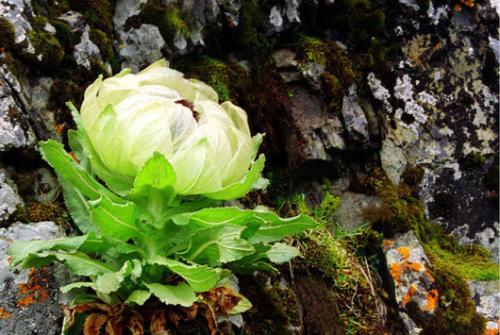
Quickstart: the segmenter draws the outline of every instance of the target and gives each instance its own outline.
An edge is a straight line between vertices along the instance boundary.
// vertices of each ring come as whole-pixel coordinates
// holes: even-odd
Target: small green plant
[[[233,170],[243,170],[242,178],[213,190],[197,193],[192,189],[195,184],[198,190],[207,190],[206,184],[216,177],[220,178],[222,172],[210,170],[210,174],[203,174],[209,169],[205,154],[197,147],[192,148],[190,156],[183,155],[186,164],[172,165],[163,153],[154,151],[134,173],[128,189],[122,187],[120,193],[101,184],[94,171],[110,185],[114,185],[122,165],[109,162],[110,157],[115,158],[112,151],[92,136],[110,145],[117,135],[109,123],[98,121],[87,123],[101,130],[94,132],[81,121],[92,113],[99,113],[95,105],[88,107],[90,96],[87,90],[82,109],[82,120],[74,105],[68,104],[78,129],[67,132],[72,153],[66,152],[62,144],[51,140],[40,143],[40,150],[44,159],[53,167],[63,188],[65,203],[75,223],[83,235],[46,241],[14,241],[9,250],[13,265],[20,265],[24,268],[44,266],[54,261],[63,262],[71,272],[88,280],[72,283],[62,288],[63,293],[75,290],[92,290],[91,300],[100,301],[110,305],[142,305],[151,300],[159,300],[165,305],[178,305],[188,308],[200,303],[209,306],[215,295],[224,293],[232,272],[277,271],[273,264],[286,263],[299,254],[298,249],[281,242],[285,236],[297,234],[318,224],[306,214],[284,219],[267,210],[247,210],[234,207],[219,207],[220,201],[244,196],[256,184],[262,184],[263,157],[256,160],[249,168],[247,164],[233,165]],[[240,313],[251,307],[249,301],[235,292],[229,294],[231,300],[216,309],[224,314]],[[186,105],[194,109],[188,122],[196,122],[195,116],[198,100],[194,101],[194,107],[184,99],[178,105],[165,100],[165,110],[159,110],[164,116],[170,106],[174,112]],[[227,124],[214,123],[214,130],[231,132],[232,119],[226,119]],[[239,127],[245,127],[242,109],[237,111],[242,119],[237,119],[230,109],[229,113],[235,120],[241,120]],[[193,81],[193,89],[208,90],[204,83]],[[196,174],[185,172],[193,165],[203,165]],[[112,107],[109,103],[100,115],[108,118]],[[89,301],[89,294],[77,296],[76,301]],[[119,88],[120,75],[110,80]],[[145,152],[146,148],[133,146],[138,154]],[[214,100],[207,105],[212,108],[220,108]],[[98,308],[87,304],[79,310]],[[151,99],[151,91],[147,91],[143,98]],[[244,145],[246,138],[241,136],[239,145]],[[205,144],[205,153],[214,148]],[[179,186],[178,181],[181,177],[185,184]],[[98,166],[106,160],[108,167]],[[162,67],[157,72],[164,73],[166,68]],[[137,139],[122,139],[134,143]],[[100,305],[101,312],[108,310]],[[224,145],[220,136],[218,144]],[[142,91],[131,91],[139,95]],[[177,78],[176,85],[183,78]],[[73,324],[69,321],[66,328]]]

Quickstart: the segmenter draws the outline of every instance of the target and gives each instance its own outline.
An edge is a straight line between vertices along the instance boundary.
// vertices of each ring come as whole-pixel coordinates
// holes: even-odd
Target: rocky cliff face
[[[188,1],[138,0],[4,0],[0,1],[0,225],[0,242],[7,245],[10,238],[47,238],[56,225],[32,224],[28,235],[26,226],[15,222],[54,221],[61,232],[73,232],[59,195],[59,186],[36,152],[36,141],[51,138],[66,142],[66,130],[75,127],[64,102],[81,103],[85,87],[100,73],[108,75],[128,66],[135,71],[164,56],[172,66],[213,86],[221,99],[233,101],[247,110],[253,130],[267,133],[263,148],[268,160],[267,174],[272,183],[268,192],[243,199],[243,206],[263,203],[288,212],[313,210],[331,231],[303,238],[305,260],[292,266],[297,275],[267,278],[259,275],[242,279],[242,291],[257,304],[244,318],[248,334],[278,333],[331,334],[465,334],[498,333],[498,311],[494,307],[499,295],[486,280],[498,280],[498,268],[489,260],[499,261],[498,176],[498,112],[499,6],[496,1],[448,0],[335,0],[275,0],[271,1],[195,0]],[[46,323],[45,318],[61,319],[54,294],[60,275],[47,269],[41,285],[50,297],[19,305],[21,288],[32,280],[2,267],[0,280],[11,287],[0,294],[0,334],[27,333],[56,334],[60,322]],[[338,270],[339,253],[349,271]],[[340,230],[359,232],[355,237],[341,236]],[[34,328],[21,327],[20,319],[37,324]],[[341,200],[337,206],[324,201],[331,197]],[[298,202],[296,195],[303,193],[306,199]],[[350,293],[351,305],[342,301]],[[329,297],[319,303],[315,296]]]

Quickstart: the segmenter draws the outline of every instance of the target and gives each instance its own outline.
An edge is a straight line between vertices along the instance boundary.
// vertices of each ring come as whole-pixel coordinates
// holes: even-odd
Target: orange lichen
[[[418,272],[423,268],[422,264],[415,262],[408,262],[408,268],[414,271]]]
[[[392,278],[398,283],[399,283],[401,279],[400,279],[402,271],[403,271],[403,266],[399,263],[395,263],[390,266],[390,273]]]
[[[398,247],[397,250],[400,255],[401,255],[404,260],[408,259],[410,255],[410,249],[407,247]]]
[[[437,290],[436,289],[432,289],[429,293],[428,291],[427,300],[427,311],[432,313],[433,312],[437,306],[439,298],[439,294]]]
[[[17,294],[19,298],[16,302],[17,307],[26,307],[31,305],[37,303],[43,302],[49,298],[48,287],[48,269],[45,267],[39,269],[31,268],[29,271],[29,275],[27,283],[20,283],[18,286],[18,290]]]
[[[12,313],[6,310],[5,308],[1,307],[0,308],[0,319],[7,319],[11,317]]]
[[[387,240],[383,240],[383,246],[385,251],[386,251],[391,248],[394,244],[394,241],[393,240],[389,240],[385,239]]]
[[[474,7],[475,3],[474,0],[460,0],[461,3],[466,6],[470,8]]]
[[[404,298],[402,302],[403,307],[405,307],[408,302],[410,302],[412,297],[417,291],[414,285],[411,285],[409,289]]]
[[[60,135],[61,134],[62,134],[65,128],[65,123],[61,124],[56,124],[54,128],[55,128],[55,132]]]
[[[484,335],[499,335],[500,333],[499,329],[497,328],[490,328],[485,330]]]

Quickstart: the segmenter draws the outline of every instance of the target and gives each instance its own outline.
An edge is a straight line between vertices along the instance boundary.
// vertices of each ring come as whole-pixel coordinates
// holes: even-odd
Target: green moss
[[[495,280],[500,278],[498,264],[492,262],[490,253],[478,245],[462,246],[451,236],[444,233],[438,225],[428,222],[424,214],[424,209],[420,201],[411,195],[411,187],[405,184],[401,184],[397,187],[386,181],[378,187],[378,194],[383,203],[381,207],[368,210],[367,215],[377,230],[382,230],[386,236],[401,231],[401,227],[414,230],[431,262],[430,270],[435,280],[435,285],[440,295],[439,306],[435,313],[430,317],[424,316],[416,306],[408,305],[407,310],[412,318],[423,330],[421,334],[430,335],[441,335],[453,333],[459,335],[472,334],[483,334],[485,325],[483,318],[476,313],[475,303],[471,300],[467,280]]]
[[[362,48],[365,46],[370,45],[370,41],[372,37],[381,37],[384,35],[385,23],[385,14],[383,9],[372,9],[372,5],[367,5],[366,2],[359,2],[355,4],[354,9],[350,15],[348,20],[350,31],[350,39],[356,46]]]
[[[255,62],[262,63],[266,63],[270,58],[275,41],[270,37],[266,37],[263,33],[263,25],[264,21],[267,17],[255,3],[251,0],[243,0],[241,5],[240,18],[238,29],[236,33],[236,46],[242,50],[246,57]]]
[[[113,49],[112,44],[110,40],[107,36],[102,30],[94,28],[90,29],[89,37],[98,47],[103,60],[108,61],[112,58],[113,54]]]
[[[320,227],[301,236],[298,243],[304,258],[295,259],[292,265],[293,271],[311,273],[319,273],[330,287],[329,297],[339,306],[340,315],[346,334],[373,334],[381,332],[384,328],[377,316],[378,296],[372,291],[374,283],[369,281],[367,274],[368,269],[361,265],[357,257],[352,251],[355,247],[358,234],[365,237],[369,235],[356,232],[345,232],[335,220],[335,213],[340,204],[340,198],[329,193],[325,187],[323,201],[317,206],[312,208],[307,205],[304,196],[297,196],[285,204],[282,209],[292,214],[303,213],[312,216],[320,223]],[[356,300],[351,298],[356,295]]]
[[[108,34],[113,34],[113,27],[112,18],[114,11],[115,5],[115,1],[111,0],[69,0],[71,8],[81,12],[93,27],[96,27],[102,30]]]
[[[116,74],[120,72],[121,70],[121,63],[116,53],[113,53],[112,57],[109,62],[110,62],[111,68],[113,73]]]
[[[48,68],[54,68],[58,66],[61,62],[65,54],[64,50],[60,44],[56,37],[48,33],[44,32],[31,31],[29,34],[30,40],[37,53],[42,56],[41,63]]]
[[[70,51],[74,45],[76,45],[79,41],[79,36],[73,32],[70,26],[65,22],[61,20],[57,19],[49,19],[49,23],[57,30],[55,35],[61,45],[65,50]]]
[[[32,26],[33,29],[37,31],[43,31],[44,29],[44,28],[48,22],[47,18],[42,16],[34,16],[30,18],[30,22]]]
[[[368,66],[371,68],[377,67],[380,64],[385,62],[386,54],[387,50],[386,47],[376,38],[374,36],[371,40],[370,44],[370,48],[368,50],[369,58],[369,62]]]
[[[33,12],[37,15],[50,17],[55,18],[68,11],[70,8],[68,0],[33,0],[32,2]]]
[[[6,19],[2,17],[0,17],[0,46],[8,50],[14,46],[15,42],[15,29],[13,25]]]
[[[413,197],[411,188],[404,184],[398,187],[394,186],[387,181],[378,187],[377,194],[383,203],[378,207],[368,208],[365,212],[365,217],[372,225],[376,230],[382,232],[386,236],[391,237],[396,233],[404,233],[413,228],[417,227],[423,222],[425,222],[424,208],[422,203],[417,198]]]
[[[185,36],[189,35],[189,31],[186,23],[181,16],[180,12],[178,7],[172,5],[167,7],[164,17],[164,28],[167,32],[167,34],[173,37],[179,32],[183,33]]]
[[[304,66],[309,63],[316,63],[325,67],[325,70],[321,77],[324,91],[329,103],[330,108],[334,110],[338,110],[342,103],[342,99],[346,92],[346,89],[355,82],[358,75],[354,70],[353,65],[344,51],[334,41],[325,41],[312,37],[301,34],[296,34],[293,39],[296,46],[297,54],[297,58],[300,66]]]
[[[491,260],[491,253],[482,247],[474,244],[467,246],[460,246],[454,238],[448,235],[442,235],[439,239],[436,238],[425,244],[426,253],[432,255],[434,267],[449,267],[455,274],[464,279],[469,280],[487,281],[500,279],[500,266]]]
[[[217,93],[220,101],[234,100],[238,94],[237,89],[238,83],[245,80],[246,75],[243,69],[236,63],[231,61],[227,62],[205,56],[196,57],[190,56],[178,60],[174,65],[174,67],[185,73],[187,77],[191,77],[203,81],[212,87]]]
[[[410,187],[411,187],[414,192],[417,191],[422,180],[425,172],[423,168],[419,166],[407,166],[401,177],[404,183]]]
[[[480,335],[484,334],[485,328],[485,319],[476,312],[476,306],[470,297],[470,291],[467,283],[454,268],[443,262],[439,262],[432,253],[429,257],[433,265],[431,272],[435,280],[436,288],[440,295],[438,308],[430,318],[419,316],[423,325],[422,335],[446,335],[450,334],[459,335]],[[419,318],[418,312],[412,315],[415,319]]]
[[[172,4],[166,6],[159,0],[151,0],[142,6],[138,19],[139,19],[138,23],[149,23],[157,26],[167,43],[172,43],[177,35],[181,32],[185,36],[189,36],[189,30],[187,24],[184,20],[178,7]]]

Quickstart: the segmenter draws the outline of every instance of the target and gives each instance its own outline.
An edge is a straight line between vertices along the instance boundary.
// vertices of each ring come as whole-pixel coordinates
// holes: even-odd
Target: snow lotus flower
[[[181,195],[203,195],[217,199],[232,199],[243,195],[259,180],[264,161],[263,155],[255,160],[257,151],[262,139],[262,134],[251,136],[245,111],[228,101],[219,104],[217,94],[209,85],[194,79],[186,79],[182,73],[168,67],[167,61],[161,59],[135,75],[127,69],[112,77],[103,80],[102,75],[86,89],[80,112],[81,125],[88,138],[90,162],[93,171],[115,192],[124,194],[133,187],[135,177],[141,168],[156,153],[162,154],[170,164],[175,172],[174,190]]]

